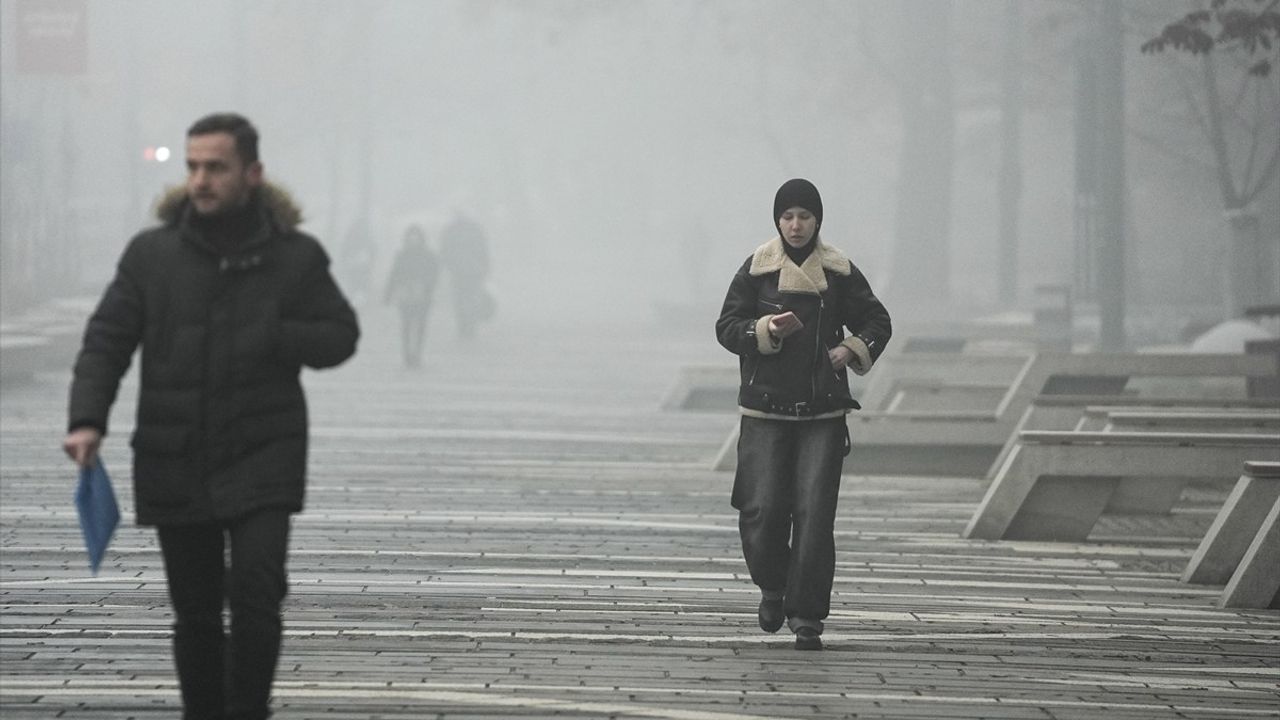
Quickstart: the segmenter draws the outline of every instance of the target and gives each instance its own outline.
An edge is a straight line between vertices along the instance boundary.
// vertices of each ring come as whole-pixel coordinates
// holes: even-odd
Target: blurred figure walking
[[[473,337],[479,324],[492,318],[496,309],[494,300],[486,285],[490,270],[488,240],[482,228],[472,219],[460,213],[441,231],[441,258],[444,268],[448,273],[458,336],[464,340]]]
[[[329,259],[318,241],[296,229],[302,215],[286,193],[264,180],[256,130],[244,117],[227,113],[202,117],[187,132],[185,187],[168,192],[156,210],[163,224],[135,235],[121,256],[116,274],[88,322],[74,367],[64,451],[82,467],[94,463],[121,380],[141,344],[140,389],[132,443],[134,495],[138,525],[156,526],[175,618],[173,644],[185,720],[259,720],[270,715],[269,702],[282,639],[281,606],[287,591],[286,561],[291,515],[303,509],[308,441],[307,407],[299,376],[302,367],[323,368],[339,365],[355,353],[359,332],[355,313],[329,273]],[[230,635],[223,630],[224,600],[230,605]]]
[[[401,343],[403,360],[407,369],[420,367],[427,322],[439,272],[439,265],[437,257],[427,244],[426,234],[419,225],[412,225],[407,228],[403,238],[402,245],[393,261],[384,294],[384,304],[396,304],[400,315]]]

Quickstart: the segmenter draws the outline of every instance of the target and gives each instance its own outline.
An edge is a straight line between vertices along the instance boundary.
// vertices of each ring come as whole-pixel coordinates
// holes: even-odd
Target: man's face
[[[223,214],[243,206],[248,201],[251,191],[262,182],[262,167],[260,162],[245,164],[236,151],[234,137],[228,133],[217,132],[188,137],[186,150],[188,174],[186,185],[188,195],[196,212],[203,216],[213,216]]]
[[[778,220],[779,228],[784,241],[792,247],[799,248],[804,247],[814,236],[817,225],[816,217],[809,211],[801,207],[793,207],[784,211]]]

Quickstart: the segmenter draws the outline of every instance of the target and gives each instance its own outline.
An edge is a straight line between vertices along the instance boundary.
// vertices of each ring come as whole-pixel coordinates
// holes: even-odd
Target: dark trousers
[[[744,416],[741,420],[737,466],[732,502],[739,511],[739,526],[744,555],[753,582],[764,591],[784,591],[786,615],[793,620],[820,621],[828,616],[835,564],[834,527],[839,486],[847,436],[844,417],[806,421],[771,420]]]
[[[291,515],[286,511],[265,510],[231,522],[159,527],[158,532],[174,614],[174,652],[184,709],[183,720],[257,720],[270,717],[269,700],[280,648],[282,632],[281,605],[287,591],[286,558]],[[231,618],[229,639],[223,630],[223,599],[229,602]],[[225,543],[230,540],[230,566],[225,565]]]

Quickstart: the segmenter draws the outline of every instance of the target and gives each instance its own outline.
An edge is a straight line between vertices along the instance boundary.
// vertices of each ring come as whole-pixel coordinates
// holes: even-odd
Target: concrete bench
[[[994,412],[1008,391],[1009,383],[969,382],[939,382],[935,380],[901,380],[892,390],[884,407],[872,409],[889,412],[938,411],[981,411]]]
[[[1086,407],[1075,431],[1131,432],[1236,433],[1263,434],[1280,432],[1280,409],[1222,408],[1210,412],[1178,408],[1155,410],[1131,407],[1114,408],[1092,406]],[[1118,485],[1104,512],[1120,514],[1168,514],[1181,497],[1186,483],[1164,478],[1127,478]]]
[[[1280,463],[1246,461],[1242,473],[1182,575],[1182,581],[1190,583],[1227,585],[1219,604],[1225,607],[1277,607],[1277,594],[1280,590],[1280,531],[1277,524],[1277,516],[1280,512]]]
[[[1041,353],[1027,359],[1019,375],[991,416],[975,420],[931,421],[894,417],[893,413],[853,413],[848,419],[853,449],[845,470],[862,474],[903,474],[985,476],[1010,440],[1033,399],[1040,395],[1122,396],[1130,379],[1155,377],[1240,379],[1277,375],[1277,359],[1263,356],[1236,354],[1089,354]]]
[[[850,417],[869,418],[889,417],[912,424],[912,437],[923,437],[956,447],[950,455],[951,462],[965,468],[988,462],[990,451],[980,445],[1002,444],[1008,431],[999,427],[1000,412],[1012,391],[1034,360],[1034,354],[1024,352],[956,353],[920,351],[883,356],[870,373],[866,390],[853,393],[865,409]],[[930,474],[937,469],[937,460],[927,454],[923,456],[896,446],[888,451],[891,457],[871,457],[878,449],[855,447],[861,458],[876,466],[891,463],[895,471],[905,474]],[[713,462],[713,468],[727,471],[736,469],[738,427],[735,423]],[[980,435],[977,451],[967,447],[975,431]],[[911,458],[925,457],[922,465],[912,464]]]
[[[986,439],[992,444],[1004,433],[997,425],[997,415],[988,412],[938,411],[914,411],[890,413],[858,412],[858,417],[891,417],[897,422],[913,424],[919,433],[954,448],[952,462],[963,467],[985,466],[988,456],[984,448],[979,446],[977,456],[965,452],[975,438],[975,429],[982,433],[976,440]],[[896,473],[884,474],[923,475],[938,464],[935,458],[926,454],[923,464],[914,462],[908,449],[900,446],[892,449],[893,458],[877,457],[869,463],[881,465],[891,464]],[[735,423],[719,450],[713,463],[713,470],[736,471],[739,425]],[[859,446],[858,439],[853,437],[853,451],[844,467],[845,474],[865,474],[864,461],[879,448],[867,449]],[[923,444],[922,449],[926,451],[935,446]]]
[[[1014,451],[1008,456],[962,536],[977,539],[1084,541],[1122,483],[1135,481],[1184,483],[1188,480],[1231,480],[1244,461],[1280,461],[1280,434],[1228,434],[1152,432],[1140,433],[1047,431],[1022,431]]]
[[[1033,398],[1021,430],[1051,430],[1072,429],[1078,424],[1086,409],[1114,411],[1226,412],[1250,412],[1280,410],[1280,399],[1268,398],[1183,396],[1142,396],[1131,394],[1112,395],[1041,395]]]
[[[1018,379],[1032,357],[1029,353],[1002,354],[986,353],[905,352],[881,357],[869,375],[865,390],[856,395],[864,409],[876,411],[889,410],[896,397],[905,389],[962,387],[967,384],[1000,385],[1007,389]]]
[[[1018,433],[1027,430],[1079,430],[1084,413],[1091,408],[1096,411],[1111,410],[1153,411],[1164,410],[1191,411],[1238,411],[1242,412],[1280,410],[1280,399],[1272,398],[1205,397],[1142,397],[1125,393],[1111,395],[1039,395],[1034,397],[1006,441],[1001,451],[987,469],[986,477],[993,480],[1006,458],[1018,441]]]
[[[1036,351],[1038,347],[1032,332],[1007,333],[1001,330],[992,330],[990,325],[967,330],[961,327],[959,335],[921,333],[909,334],[899,331],[900,339],[895,340],[892,347],[901,353],[1002,354],[1017,354],[1026,355]]]
[[[1102,406],[1088,406],[1074,429],[1079,431],[1160,431],[1199,432],[1263,432],[1280,430],[1280,410],[1238,408],[1234,409],[1200,410],[1174,407],[1160,410],[1131,407],[1110,408]]]
[[[663,397],[660,407],[664,410],[733,413],[737,410],[740,379],[738,365],[688,365],[680,368],[676,379]],[[856,397],[867,383],[860,378],[853,378],[850,386]]]
[[[1033,399],[1042,394],[1095,396],[1122,395],[1130,379],[1152,377],[1238,379],[1275,375],[1280,362],[1268,356],[1240,354],[1088,354],[1042,353],[1026,358],[1017,377],[993,413],[923,415],[915,413],[855,412],[847,417],[853,450],[844,467],[847,473],[879,475],[983,476],[1008,446]],[[713,467],[723,470],[736,468],[736,427],[718,454]]]
[[[969,338],[954,336],[941,336],[917,335],[906,338],[901,346],[904,353],[924,352],[937,353],[962,353],[969,342]]]
[[[881,410],[908,391],[912,396],[912,406],[933,409],[926,400],[917,402],[917,392],[921,390],[941,392],[953,384],[994,383],[1006,386],[1013,381],[1029,356],[1029,352],[983,352],[978,341],[917,336],[892,344],[876,365],[875,371],[866,377],[850,376],[851,389],[865,409]],[[739,371],[736,361],[722,364],[683,366],[662,400],[661,407],[668,410],[733,411],[737,406]]]
[[[730,412],[736,410],[740,376],[737,363],[709,365],[688,365],[680,368],[676,379],[668,390],[661,403],[661,408],[669,410],[715,411]]]

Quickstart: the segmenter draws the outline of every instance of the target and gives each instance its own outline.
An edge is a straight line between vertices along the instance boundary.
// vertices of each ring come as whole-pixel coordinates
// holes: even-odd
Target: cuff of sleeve
[[[77,419],[68,423],[68,433],[73,432],[81,428],[92,428],[96,430],[102,435],[106,436],[106,424],[94,420],[84,419]]]
[[[840,343],[852,352],[854,356],[848,365],[856,375],[865,375],[871,368],[873,361],[869,348],[863,340],[856,336],[850,336]]]
[[[757,320],[755,327],[756,331],[757,347],[759,352],[764,355],[776,354],[780,351],[782,344],[781,340],[774,341],[769,331],[769,323],[774,315],[765,315]]]

